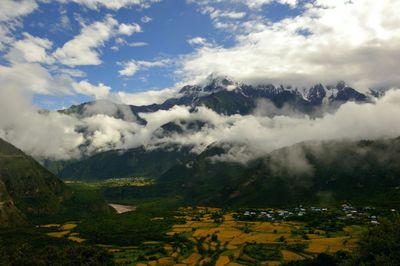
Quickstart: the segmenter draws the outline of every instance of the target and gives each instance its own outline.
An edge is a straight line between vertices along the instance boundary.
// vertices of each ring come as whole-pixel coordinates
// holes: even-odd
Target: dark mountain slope
[[[0,186],[1,198],[3,202],[2,207],[2,213],[18,213],[15,219],[19,219],[21,213],[30,218],[34,219],[40,217],[55,215],[71,215],[76,217],[85,214],[94,213],[98,211],[108,213],[109,209],[105,202],[99,197],[93,197],[89,200],[79,192],[68,188],[64,183],[34,160],[10,144],[0,139]]]
[[[64,114],[71,115],[75,116],[80,119],[90,117],[96,115],[105,115],[131,122],[136,122],[140,124],[146,124],[146,121],[144,120],[138,115],[133,106],[122,104],[117,104],[110,101],[104,100],[99,100],[99,101],[83,103],[78,105],[74,105],[67,109],[61,110],[59,112]]]
[[[63,162],[57,173],[60,177],[65,179],[88,180],[96,180],[112,178],[135,177],[139,177],[156,178],[173,166],[183,161],[193,158],[193,156],[190,152],[190,147],[177,147],[171,145],[168,147],[160,147],[147,150],[143,147],[126,150],[116,150],[99,153],[85,159],[79,161]],[[52,163],[48,163],[48,168]]]
[[[4,183],[0,180],[0,228],[11,227],[23,225],[27,224],[26,223],[25,218],[21,211],[16,207],[14,202],[8,193]]]
[[[278,206],[302,203],[313,203],[343,200],[353,200],[383,204],[396,202],[400,204],[400,193],[398,189],[400,185],[400,138],[391,140],[351,142],[349,141],[337,141],[318,143],[304,143],[272,152],[267,156],[251,162],[245,165],[237,163],[221,162],[213,162],[210,158],[215,155],[223,154],[226,150],[216,147],[212,147],[191,162],[173,167],[160,177],[159,190],[168,193],[183,195],[188,203],[227,206]]]

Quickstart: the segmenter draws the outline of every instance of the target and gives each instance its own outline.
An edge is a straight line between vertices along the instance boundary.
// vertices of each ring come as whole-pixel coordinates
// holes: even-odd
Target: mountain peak
[[[188,85],[183,87],[179,92],[180,93],[184,95],[189,96],[199,97],[204,96],[218,92],[226,90],[230,91],[235,89],[238,88],[238,83],[235,82],[229,79],[228,77],[224,76],[219,76],[209,75],[204,82],[197,85]]]
[[[218,87],[226,87],[231,86],[236,84],[235,82],[230,79],[226,76],[216,76],[212,74],[213,75],[208,76],[206,80],[206,88],[207,86]]]

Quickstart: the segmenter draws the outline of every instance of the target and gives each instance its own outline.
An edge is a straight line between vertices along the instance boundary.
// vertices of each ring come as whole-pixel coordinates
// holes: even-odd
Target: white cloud
[[[151,90],[137,93],[117,92],[110,97],[112,100],[126,104],[139,106],[148,105],[156,103],[156,104],[160,104],[168,99],[177,97],[179,89],[177,88],[167,88],[169,89],[157,90]]]
[[[35,0],[24,0],[20,1],[12,0],[2,0],[1,2],[0,15],[0,21],[6,21],[30,14],[38,8],[38,5]]]
[[[245,6],[249,8],[254,9],[260,8],[265,5],[269,5],[273,3],[278,3],[284,5],[288,5],[291,7],[296,7],[300,1],[296,0],[187,0],[188,3],[194,3],[207,8],[220,4],[228,4],[229,6],[236,5],[241,6]]]
[[[119,33],[121,34],[130,36],[131,35],[134,33],[141,32],[141,28],[140,25],[136,24],[137,23],[131,24],[125,24],[123,23],[119,25]]]
[[[143,16],[141,19],[141,22],[146,23],[148,23],[152,21],[153,19],[152,18],[147,16]]]
[[[209,44],[205,38],[201,37],[196,37],[189,39],[188,42],[190,45],[196,45],[205,46],[209,45]]]
[[[148,46],[149,44],[145,42],[134,42],[127,44],[132,47],[137,47]]]
[[[75,36],[75,38],[64,44],[63,48],[59,48],[55,51],[54,55],[61,63],[69,66],[86,65],[97,65],[101,64],[100,54],[97,49],[102,46],[111,38],[119,34],[130,35],[139,30],[140,32],[140,27],[136,24],[129,25],[125,24],[119,24],[117,20],[109,16],[103,21],[99,21],[89,25],[85,25],[79,35]]]
[[[83,94],[98,99],[103,99],[109,97],[111,88],[101,83],[97,85],[93,85],[86,80],[80,81],[79,83],[74,81],[73,77],[84,77],[85,73],[75,69],[55,68],[51,71],[37,63],[14,62],[9,66],[4,66],[0,65],[0,82],[2,84],[2,89],[5,88],[9,90],[19,90],[25,92],[29,95],[31,94],[54,95],[63,95],[67,97],[76,94]]]
[[[94,96],[96,100],[97,99],[104,99],[108,97],[110,93],[111,89],[110,87],[103,85],[105,84],[99,83],[97,86],[90,83],[86,80],[84,80],[77,83],[76,82],[72,85],[76,93],[92,96]]]
[[[400,111],[400,90],[392,90],[374,104],[367,104],[345,103],[335,114],[327,114],[321,118],[313,119],[306,116],[301,117],[277,116],[272,118],[252,115],[243,116],[239,115],[226,116],[220,115],[209,109],[201,107],[194,113],[189,112],[190,107],[175,107],[169,110],[164,110],[153,113],[140,115],[148,121],[147,129],[152,132],[159,126],[172,121],[178,122],[182,120],[187,121],[194,121],[198,120],[207,122],[212,126],[206,126],[199,132],[190,132],[186,134],[175,134],[159,138],[154,136],[145,144],[152,145],[163,143],[175,143],[187,145],[194,145],[196,151],[200,152],[212,143],[235,143],[243,145],[240,149],[235,148],[226,155],[225,159],[244,161],[256,158],[277,149],[305,141],[313,140],[317,141],[350,139],[351,140],[388,138],[397,137],[400,133],[400,126],[396,121]]]
[[[8,44],[11,43],[14,39],[11,33],[10,34],[10,30],[7,26],[7,25],[0,23],[0,51],[3,51]]]
[[[226,11],[222,11],[217,9],[206,9],[207,11],[205,12],[209,13],[210,17],[213,19],[223,18],[236,19],[240,19],[246,16],[246,13],[244,12]]]
[[[298,0],[247,0],[241,1],[235,0],[233,1],[240,2],[246,5],[250,8],[252,8],[254,9],[262,7],[264,5],[266,5],[276,2],[280,4],[288,5],[291,7],[296,7],[298,3]]]
[[[13,43],[13,47],[5,57],[7,60],[14,62],[20,62],[41,63],[50,64],[54,62],[54,58],[48,55],[47,52],[52,47],[52,43],[50,40],[36,37],[33,36],[28,33],[23,33],[24,39],[17,41]]]
[[[237,35],[236,43],[232,48],[214,47],[203,47],[184,60],[182,70],[188,78],[201,79],[212,73],[231,76],[242,81],[257,83],[264,82],[281,83],[295,85],[308,85],[316,82],[331,83],[341,79],[359,88],[396,86],[400,84],[400,77],[397,72],[400,66],[400,55],[397,48],[400,44],[400,29],[395,25],[400,25],[400,19],[395,10],[399,10],[400,2],[387,0],[377,1],[370,0],[346,1],[337,1],[321,0],[305,6],[304,14],[295,17],[285,19],[275,23],[259,21],[250,21],[242,24],[242,28],[248,27],[247,33]]]
[[[0,51],[4,51],[8,45],[14,42],[15,38],[13,31],[17,28],[20,28],[22,25],[20,18],[29,14],[33,12],[38,9],[38,5],[35,0],[23,0],[19,1],[11,0],[1,0],[0,17]]]
[[[64,0],[57,0],[64,3],[73,2],[87,7],[88,8],[97,10],[101,7],[105,7],[105,8],[114,10],[118,10],[122,8],[136,7],[141,8],[149,8],[152,4],[162,1],[160,0],[70,0],[72,1]]]
[[[161,59],[163,60],[153,61],[147,61],[133,60],[123,63],[122,62],[123,68],[123,69],[119,71],[120,76],[125,76],[129,77],[134,75],[140,70],[152,68],[157,67],[164,67],[170,64],[172,62],[168,59]]]
[[[78,148],[84,140],[80,133],[75,132],[75,127],[78,122],[73,118],[55,113],[40,113],[38,109],[32,106],[31,101],[32,94],[29,90],[39,90],[48,89],[50,82],[45,80],[49,77],[41,71],[37,65],[21,65],[10,70],[4,67],[0,67],[0,82],[2,85],[0,92],[0,137],[12,143],[32,155],[39,158],[67,159],[71,157],[78,157],[80,153]]]
[[[119,71],[119,74],[122,76],[131,76],[135,75],[135,74],[139,69],[139,67],[137,63],[133,61],[128,62],[123,64],[123,69]]]
[[[10,90],[23,90],[29,92],[44,94],[50,94],[65,91],[64,81],[63,77],[54,77],[49,73],[47,69],[38,64],[26,63],[19,63],[9,66],[4,66],[0,65],[0,84],[2,84],[2,88],[10,88]]]
[[[60,24],[63,29],[70,29],[71,27],[71,23],[69,18],[66,14],[62,14],[60,18]]]

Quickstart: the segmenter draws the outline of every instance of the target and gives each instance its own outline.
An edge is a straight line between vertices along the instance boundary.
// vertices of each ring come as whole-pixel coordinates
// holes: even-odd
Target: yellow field
[[[225,266],[230,262],[230,258],[227,256],[220,256],[217,261],[216,264],[216,266]]]
[[[300,260],[304,259],[303,257],[296,253],[290,251],[284,250],[280,251],[282,252],[283,257],[285,261]]]
[[[202,256],[201,255],[197,253],[194,253],[191,255],[186,259],[181,262],[191,265],[195,265],[198,261],[199,262]]]
[[[326,238],[312,239],[309,244],[309,248],[306,250],[312,253],[324,253],[322,252],[334,253],[340,250],[350,250],[348,249],[354,247],[354,241],[353,243],[349,243],[350,237],[338,237],[334,238]]]
[[[48,228],[59,227],[62,225],[58,224],[48,224],[44,225],[39,225],[39,227],[44,228]]]
[[[48,236],[57,238],[61,238],[69,234],[71,232],[69,231],[58,231],[60,232],[55,232],[47,233]]]
[[[340,237],[327,237],[328,233],[321,230],[313,230],[311,235],[305,224],[297,222],[239,221],[234,220],[234,213],[230,212],[222,213],[221,209],[200,207],[196,208],[180,208],[177,218],[185,220],[184,224],[175,224],[167,234],[171,236],[178,235],[186,240],[168,243],[153,241],[142,242],[144,246],[161,246],[164,250],[155,256],[146,256],[147,262],[138,265],[171,266],[175,265],[179,266],[202,265],[212,262],[217,266],[241,266],[240,262],[252,265],[258,263],[262,265],[279,265],[285,261],[301,260],[312,257],[322,252],[333,253],[341,250],[348,251],[357,246],[357,240],[365,228],[358,226],[351,226],[345,227],[343,232],[339,233]],[[39,226],[46,231],[48,236],[67,239],[79,243],[85,242],[75,230],[78,225],[74,221],[63,224],[49,224]],[[127,247],[103,246],[114,254],[121,254],[130,249],[134,250],[139,247]],[[272,249],[273,256],[269,255],[270,261],[258,261],[257,252],[268,254]],[[122,257],[121,262],[127,262],[126,258]],[[247,251],[254,247],[257,251]],[[211,259],[212,255],[216,255],[213,262]],[[182,242],[187,243],[181,247]]]
[[[86,240],[80,237],[79,233],[77,233],[71,232],[77,227],[77,223],[66,223],[64,224],[51,224],[41,225],[38,227],[45,228],[54,229],[58,231],[56,231],[45,234],[51,237],[60,238],[66,237],[68,240],[79,243],[86,241]]]
[[[68,223],[70,224],[66,224],[62,225],[61,229],[62,228],[64,230],[72,230],[76,228],[77,226],[77,224]]]
[[[253,244],[270,245],[277,248],[282,247],[280,251],[282,255],[282,261],[269,261],[263,263],[266,265],[279,265],[283,261],[300,260],[311,257],[311,254],[316,254],[324,252],[334,253],[340,250],[349,250],[355,247],[358,235],[361,229],[356,227],[349,227],[344,231],[351,236],[326,238],[326,232],[319,230],[314,230],[315,234],[308,234],[308,240],[303,239],[301,235],[293,235],[292,232],[304,230],[305,224],[298,222],[235,221],[234,217],[232,212],[221,214],[223,219],[217,222],[214,221],[212,213],[215,212],[221,213],[221,209],[211,208],[197,207],[199,208],[180,208],[181,216],[176,216],[186,220],[185,224],[174,225],[168,235],[182,234],[190,241],[194,243],[194,250],[191,254],[184,256],[180,255],[179,252],[173,252],[171,246],[165,246],[165,250],[170,256],[183,265],[201,265],[206,258],[201,255],[200,248],[204,251],[217,251],[222,252],[216,261],[216,265],[227,266],[235,266],[242,265],[236,262],[239,258],[252,259],[243,253],[243,247],[249,244]],[[294,244],[301,244],[305,245],[304,253],[296,251],[296,252],[285,249],[285,245],[291,245]],[[200,246],[197,241],[202,241]]]
[[[87,241],[86,240],[76,236],[69,236],[68,239],[75,242],[80,243],[85,242],[83,241]]]

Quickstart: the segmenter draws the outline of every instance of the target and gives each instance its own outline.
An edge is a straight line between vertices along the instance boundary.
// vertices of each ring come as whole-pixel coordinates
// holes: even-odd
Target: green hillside
[[[48,216],[59,217],[77,217],[83,215],[87,215],[93,212],[108,212],[109,209],[104,200],[95,192],[84,193],[68,188],[64,183],[34,160],[10,144],[0,139],[0,188],[2,205],[1,206],[1,217],[4,222],[11,220],[22,221],[21,217],[25,216],[30,220],[41,219]]]
[[[63,179],[84,180],[102,180],[112,178],[137,177],[156,178],[173,166],[194,156],[190,151],[190,147],[180,147],[170,146],[168,147],[156,148],[148,150],[142,147],[134,149],[124,150],[116,150],[99,153],[87,158],[78,161],[50,162],[45,162],[44,165],[53,172]]]

